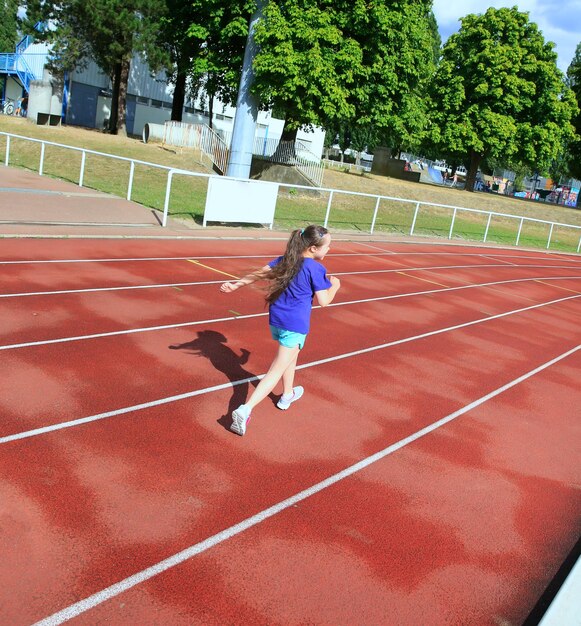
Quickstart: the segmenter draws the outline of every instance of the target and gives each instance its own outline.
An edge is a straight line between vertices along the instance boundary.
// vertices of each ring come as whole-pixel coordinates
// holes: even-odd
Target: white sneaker
[[[247,423],[250,419],[251,415],[251,410],[244,404],[235,409],[232,413],[232,423],[230,427],[230,430],[241,436],[245,435]]]
[[[288,399],[283,396],[280,398],[276,406],[282,410],[287,410],[293,402],[297,401],[303,396],[304,392],[304,388],[302,386],[298,386],[293,388],[293,395]]]

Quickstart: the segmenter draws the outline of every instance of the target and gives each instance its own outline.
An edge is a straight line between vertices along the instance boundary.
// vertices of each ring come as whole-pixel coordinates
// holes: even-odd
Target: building
[[[29,93],[29,117],[39,124],[60,118],[66,124],[102,129],[106,126],[111,110],[111,81],[92,60],[83,68],[76,69],[65,77],[65,83],[55,87],[55,82],[46,68],[49,50],[45,43],[34,43],[31,37],[26,37],[17,45],[15,53],[0,53],[0,75],[3,79],[2,96],[17,100],[25,93]],[[128,134],[141,136],[146,123],[162,124],[171,118],[173,87],[164,71],[153,78],[146,63],[137,54],[132,60],[128,85],[126,125]],[[236,109],[214,99],[212,127],[229,143]],[[280,140],[285,121],[272,117],[270,112],[260,111],[258,115],[256,137],[266,140]],[[311,132],[299,131],[297,138],[319,159],[323,151],[324,130],[317,128]],[[184,106],[182,122],[209,124],[209,114],[199,99]]]

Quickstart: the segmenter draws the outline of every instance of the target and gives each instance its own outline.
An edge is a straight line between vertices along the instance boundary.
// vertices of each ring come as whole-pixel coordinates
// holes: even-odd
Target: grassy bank
[[[471,208],[581,226],[581,211],[573,209],[490,194],[474,193],[428,184],[420,184],[369,174],[363,176],[326,169],[322,186],[334,189],[402,198],[416,201]],[[21,118],[0,116],[0,130],[11,133],[202,173],[213,173],[202,162],[202,157],[197,151],[146,144],[137,139],[111,136],[98,131],[71,127],[39,127]],[[306,192],[281,188],[276,213],[277,227],[287,228],[325,220],[329,192]],[[369,232],[377,199],[334,193],[329,223],[336,230]],[[201,223],[206,195],[206,180],[176,176],[172,188],[170,214],[193,225]],[[129,163],[87,155],[84,185],[122,197],[126,195],[129,176]],[[132,199],[151,208],[162,209],[165,196],[166,172],[140,164],[135,167]],[[415,204],[381,199],[375,231],[408,234],[412,223]],[[77,183],[79,178],[81,153],[49,146],[45,154],[44,174]],[[413,232],[433,236],[448,236],[453,213],[451,209],[421,205]],[[482,241],[487,224],[487,215],[459,211],[454,224],[454,237]],[[41,146],[21,140],[12,140],[10,150],[10,165],[38,171]],[[515,243],[520,220],[495,216],[489,226],[488,241],[509,244]],[[521,245],[545,248],[549,231],[549,225],[525,222],[520,239]],[[576,251],[581,231],[554,227],[550,249]],[[0,159],[5,159],[6,139],[0,136]]]

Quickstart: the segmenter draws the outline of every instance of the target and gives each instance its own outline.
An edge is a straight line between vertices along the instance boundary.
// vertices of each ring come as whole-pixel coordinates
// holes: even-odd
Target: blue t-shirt
[[[315,292],[331,288],[331,283],[327,277],[325,266],[311,258],[305,258],[299,272],[292,280],[287,289],[269,307],[269,321],[270,325],[287,330],[303,334],[308,334],[309,330],[312,303]],[[281,256],[267,264],[271,267],[277,265],[283,257]]]

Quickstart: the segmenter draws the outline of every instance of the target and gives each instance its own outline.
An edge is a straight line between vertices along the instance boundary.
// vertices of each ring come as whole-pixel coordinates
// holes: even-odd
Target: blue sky
[[[581,42],[581,0],[514,0],[507,2],[500,1],[464,0],[433,0],[433,10],[436,17],[443,43],[454,32],[458,30],[460,26],[459,18],[471,13],[484,13],[488,7],[511,7],[516,5],[520,11],[529,13],[530,20],[537,23],[546,40],[555,43],[558,56],[558,67],[565,72],[574,55],[577,44]]]

